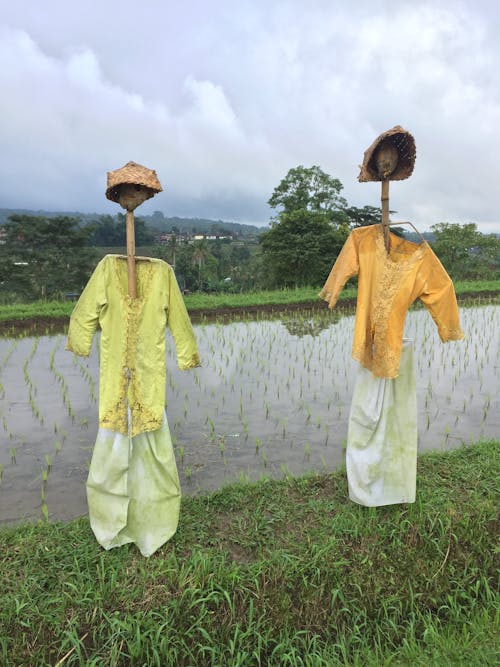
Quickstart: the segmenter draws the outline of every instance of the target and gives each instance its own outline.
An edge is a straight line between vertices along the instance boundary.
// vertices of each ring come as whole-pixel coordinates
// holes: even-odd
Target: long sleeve
[[[355,232],[351,232],[336,260],[332,268],[328,278],[323,288],[319,294],[319,297],[327,301],[330,309],[333,309],[336,304],[339,295],[347,280],[358,273],[359,269],[359,263],[357,243],[355,236]]]
[[[82,293],[71,315],[66,349],[75,353],[80,356],[88,356],[90,353],[93,336],[97,328],[101,311],[106,304],[105,281],[104,275],[105,269],[105,260],[101,260],[94,271]]]
[[[430,313],[438,328],[438,332],[442,342],[454,340],[460,340],[464,338],[459,319],[459,313],[453,284],[449,276],[436,255],[431,250],[429,256],[429,264],[425,269],[427,276],[420,298]]]
[[[177,361],[180,370],[187,370],[201,365],[196,341],[192,325],[173,270],[170,266],[169,277],[169,298],[167,317],[167,325],[171,331],[175,342]]]

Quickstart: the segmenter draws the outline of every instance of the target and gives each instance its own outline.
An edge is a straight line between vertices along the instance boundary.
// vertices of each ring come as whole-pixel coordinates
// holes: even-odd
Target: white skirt
[[[179,480],[167,418],[165,414],[162,428],[132,437],[106,429],[99,429],[90,466],[86,487],[91,527],[97,540],[106,550],[131,542],[135,543],[144,556],[149,556],[176,533],[179,515],[181,493]]]
[[[355,385],[349,418],[346,457],[349,496],[352,501],[367,506],[379,506],[400,503],[411,503],[415,501],[417,452],[417,419],[416,386],[413,357],[412,341],[404,338],[400,363],[399,376],[394,379],[375,378],[367,369],[360,367]]]

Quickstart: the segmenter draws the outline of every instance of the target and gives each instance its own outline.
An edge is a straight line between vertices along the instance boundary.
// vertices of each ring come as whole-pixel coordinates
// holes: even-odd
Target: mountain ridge
[[[136,215],[136,218],[143,220],[147,226],[165,233],[177,228],[180,232],[199,233],[213,233],[217,230],[228,232],[240,237],[250,237],[259,235],[266,227],[228,221],[200,218],[186,218],[178,216],[167,217],[161,211],[156,211],[151,215]],[[121,213],[113,215],[102,213],[83,213],[75,211],[51,211],[41,210],[0,208],[0,225],[5,224],[11,215],[28,215],[38,217],[57,217],[61,216],[77,218],[85,225],[98,221],[103,217],[109,217],[116,219]]]

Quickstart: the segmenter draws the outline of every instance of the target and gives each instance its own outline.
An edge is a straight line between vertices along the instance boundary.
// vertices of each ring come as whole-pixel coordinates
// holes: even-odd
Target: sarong
[[[416,386],[413,357],[412,340],[403,339],[399,376],[393,379],[376,378],[366,369],[360,366],[355,385],[349,418],[346,457],[349,496],[352,501],[367,506],[379,506],[400,503],[410,503],[415,502],[417,450],[417,419]]]
[[[181,495],[179,478],[167,419],[165,414],[163,425],[157,430],[139,434],[133,437],[102,428],[98,432],[86,484],[90,523],[97,540],[105,549],[110,549],[133,541],[144,556],[150,556],[177,531]]]

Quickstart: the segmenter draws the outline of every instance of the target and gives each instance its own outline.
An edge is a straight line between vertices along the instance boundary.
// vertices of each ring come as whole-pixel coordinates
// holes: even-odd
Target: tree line
[[[155,230],[136,217],[136,245],[148,247],[148,254],[165,260],[173,265],[181,287],[190,291],[245,291],[270,288],[323,285],[334,261],[352,229],[358,226],[379,223],[381,218],[380,208],[370,206],[359,207],[349,206],[342,194],[342,183],[319,168],[299,166],[290,170],[274,190],[267,203],[276,211],[268,228],[261,233],[256,241],[222,239],[211,241],[204,239],[186,243],[174,232],[166,245],[155,244]],[[101,216],[95,223],[82,226],[78,218],[68,216],[50,217],[19,214],[11,216],[1,228],[0,247],[0,300],[5,303],[17,300],[25,301],[48,298],[61,298],[68,293],[80,293],[97,262],[103,254],[97,247],[125,247],[125,216]],[[474,223],[462,224],[442,222],[432,226],[432,246],[453,280],[500,279],[500,238],[495,234],[483,235]],[[402,229],[393,229],[397,233],[403,233]]]

